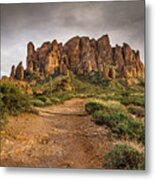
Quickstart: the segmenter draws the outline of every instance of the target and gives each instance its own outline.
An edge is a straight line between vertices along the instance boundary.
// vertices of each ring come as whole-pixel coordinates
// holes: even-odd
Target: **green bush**
[[[0,129],[3,129],[7,123],[7,117],[9,114],[14,115],[16,115],[22,112],[29,111],[31,108],[29,98],[29,96],[21,92],[21,90],[12,83],[10,82],[0,82]]]
[[[71,72],[70,76],[71,82],[74,87],[74,91],[78,94],[82,94],[80,93],[87,95],[87,93],[90,97],[90,95],[94,97],[98,94],[104,93],[103,92],[104,90],[101,84],[101,83],[94,84],[96,83],[94,83],[89,80],[90,76],[89,78],[81,76],[82,77],[78,76],[78,77],[74,75]]]
[[[135,121],[129,121],[128,124],[128,132],[127,130],[128,136],[132,139],[138,139],[136,140],[142,143],[145,144],[145,129],[144,124],[137,120],[133,120]]]
[[[145,168],[144,157],[144,153],[140,152],[131,146],[130,146],[126,144],[116,144],[111,151],[106,154],[103,158],[103,168],[110,169],[116,169],[133,170],[144,170]]]
[[[89,102],[85,104],[85,108],[87,112],[91,114],[98,110],[104,109],[103,108],[103,104],[101,104],[97,102]]]
[[[44,106],[48,106],[56,104],[61,102],[61,100],[60,99],[56,97],[52,97],[50,94],[50,96],[44,95],[40,95],[38,96],[34,96],[32,100],[31,99],[31,104],[34,106],[39,106],[37,107],[41,106],[40,107]]]
[[[144,107],[145,102],[144,101],[144,97],[139,97],[141,96],[137,97],[139,96],[130,96],[132,97],[128,96],[130,97],[125,97],[121,99],[121,103],[125,105],[129,105],[132,104],[137,106],[141,106]]]
[[[37,97],[38,100],[41,100],[43,103],[40,103],[40,106],[49,106],[49,105],[52,105],[53,103],[50,98],[44,95],[40,96]],[[38,103],[34,103],[37,104],[37,106],[39,106],[39,101],[38,101]],[[44,103],[44,104],[43,103]]]
[[[8,114],[16,115],[22,112],[28,111],[30,109],[30,105],[29,96],[21,92],[21,90],[13,84],[8,82],[4,82],[0,84],[0,88],[1,100],[4,105],[6,110],[8,111]]]
[[[130,139],[135,139],[138,141],[143,143],[144,145],[144,134],[145,132],[143,123],[139,122],[139,121],[132,118],[128,113],[124,112],[105,112],[101,110],[97,111],[95,111],[92,116],[92,119],[96,124],[101,125],[105,125],[109,127],[114,134],[118,137],[127,137]]]
[[[58,98],[50,97],[50,102],[51,100],[52,104],[60,103],[60,99]]]
[[[31,99],[31,104],[34,106],[40,107],[45,106],[45,103],[42,101],[38,99],[33,99],[32,101]]]
[[[42,95],[35,97],[43,102],[45,102],[49,100],[48,97],[46,97],[45,95]]]
[[[126,113],[122,112],[106,112],[105,114],[105,112],[101,110],[99,111],[95,111],[92,116],[92,120],[96,123],[102,125],[106,125],[112,128],[113,127],[114,127],[120,122],[127,120],[129,117]]]
[[[52,101],[56,103],[59,102],[63,103],[65,101],[75,97],[74,94],[74,93],[62,91],[55,93],[54,96],[56,98],[51,97]]]
[[[85,109],[88,113],[92,114],[96,111],[102,110],[103,113],[107,113],[106,112],[108,113],[122,111],[126,111],[123,105],[117,102],[117,100],[115,103],[111,103],[107,104],[109,103],[106,104],[105,102],[99,100],[97,101],[92,101],[85,104]]]
[[[144,145],[145,141],[145,132],[144,125],[140,122],[137,120],[132,119],[134,120],[125,121],[125,120],[121,122],[117,122],[119,123],[114,127],[112,128],[112,132],[118,136],[119,137],[128,137],[130,139],[135,139],[139,142],[143,143]]]
[[[144,117],[145,113],[144,115],[144,108],[139,106],[131,105],[129,105],[127,109],[128,109],[128,112],[139,117]]]

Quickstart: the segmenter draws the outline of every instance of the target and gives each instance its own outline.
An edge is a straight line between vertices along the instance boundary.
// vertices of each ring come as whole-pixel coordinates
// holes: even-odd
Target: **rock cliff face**
[[[60,74],[67,75],[68,71],[72,71],[74,74],[78,75],[87,76],[91,76],[97,73],[102,77],[107,80],[119,78],[126,78],[126,79],[134,77],[134,78],[139,77],[144,77],[144,66],[140,59],[140,55],[138,51],[133,50],[128,44],[124,43],[122,47],[116,44],[116,47],[112,47],[109,39],[108,35],[104,35],[97,40],[86,37],[81,37],[77,36],[72,38],[66,43],[63,45],[55,40],[52,42],[47,42],[43,43],[41,47],[36,50],[32,42],[29,42],[27,46],[27,66],[25,71],[21,62],[19,64],[16,69],[13,65],[10,76],[19,80],[24,80],[28,76],[32,74],[39,76],[45,77],[49,75],[58,75]]]

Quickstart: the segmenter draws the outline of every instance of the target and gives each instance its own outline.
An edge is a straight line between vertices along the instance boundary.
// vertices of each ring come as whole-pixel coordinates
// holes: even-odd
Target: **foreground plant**
[[[116,144],[111,151],[106,154],[103,158],[103,167],[107,169],[115,169],[132,170],[144,170],[145,168],[144,157],[144,153],[139,151],[131,146],[126,144]]]
[[[108,127],[115,136],[115,137],[129,139],[136,139],[138,142],[145,143],[145,137],[144,124],[138,120],[134,118],[128,113],[124,107],[117,103],[111,104],[109,105],[108,103],[107,105],[100,102],[88,102],[85,106],[86,111],[92,115],[92,121],[96,123],[98,125],[104,125]]]

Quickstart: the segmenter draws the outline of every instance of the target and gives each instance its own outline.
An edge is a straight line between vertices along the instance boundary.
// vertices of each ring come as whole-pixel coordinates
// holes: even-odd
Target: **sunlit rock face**
[[[104,35],[97,40],[86,37],[82,37],[76,36],[67,41],[65,44],[59,43],[55,40],[51,42],[44,42],[40,47],[36,49],[33,43],[29,42],[27,46],[27,57],[26,61],[27,66],[25,70],[24,69],[21,62],[19,64],[16,68],[13,65],[12,67],[10,76],[19,80],[24,80],[28,76],[32,74],[45,77],[49,75],[53,75],[58,74],[67,75],[70,70],[76,75],[87,76],[92,75],[97,73],[101,76],[106,80],[121,78],[135,78],[144,76],[144,66],[140,58],[139,51],[133,50],[126,42],[121,46],[117,45],[114,47],[111,46],[110,41],[108,35]]]

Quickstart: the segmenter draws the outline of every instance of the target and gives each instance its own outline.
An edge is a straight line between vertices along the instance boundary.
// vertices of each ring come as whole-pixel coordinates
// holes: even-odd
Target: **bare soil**
[[[64,104],[49,107],[39,108],[39,115],[25,113],[15,117],[11,116],[9,118],[9,122],[5,130],[1,132],[1,165],[4,166],[36,167],[71,168],[102,168],[102,159],[105,153],[109,151],[112,147],[114,143],[108,131],[105,127],[98,126],[91,121],[91,117],[85,112],[84,104],[86,103],[87,99],[76,99],[67,100]]]

